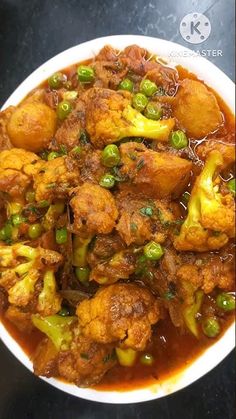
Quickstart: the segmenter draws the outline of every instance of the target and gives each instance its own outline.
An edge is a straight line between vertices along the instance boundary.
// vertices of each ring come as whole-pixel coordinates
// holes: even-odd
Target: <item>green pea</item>
[[[70,310],[66,307],[62,307],[61,309],[57,314],[63,317],[70,316]]]
[[[60,88],[65,80],[66,80],[66,76],[59,72],[55,72],[52,76],[49,77],[48,82],[50,88],[52,89],[56,89]]]
[[[78,67],[77,71],[78,77],[80,82],[85,83],[89,83],[93,81],[95,77],[94,69],[88,66],[82,65]]]
[[[59,244],[63,244],[67,242],[67,230],[64,226],[63,228],[57,229],[56,230],[56,243]]]
[[[150,366],[154,363],[154,358],[151,354],[147,353],[143,354],[140,358],[140,361],[143,365]]]
[[[234,178],[228,181],[228,187],[231,193],[234,195],[236,194],[236,179]]]
[[[32,202],[36,201],[35,200],[35,192],[33,191],[28,191],[26,194],[26,201],[31,203]]]
[[[113,175],[107,173],[103,176],[101,178],[99,182],[100,186],[101,186],[108,189],[112,188],[115,184],[115,179]]]
[[[18,226],[24,222],[25,222],[25,218],[20,214],[13,214],[11,218],[12,223],[14,226]]]
[[[120,161],[120,153],[118,147],[114,144],[109,144],[103,149],[102,154],[101,161],[102,159],[102,164],[107,167],[113,167],[117,165]]]
[[[157,120],[159,120],[162,116],[163,112],[161,107],[157,105],[152,103],[148,103],[145,109],[144,114],[148,119]]]
[[[155,83],[148,79],[144,79],[141,81],[140,88],[140,92],[149,97],[153,95],[158,89],[157,85]]]
[[[142,112],[144,110],[148,103],[148,99],[147,98],[144,94],[140,93],[138,93],[133,96],[132,104],[134,108],[140,112]]]
[[[57,109],[57,115],[60,120],[64,120],[69,114],[72,110],[72,106],[70,102],[66,101],[62,101],[58,104]]]
[[[35,224],[30,225],[28,231],[28,236],[32,239],[36,239],[41,236],[42,231],[42,227],[39,223],[35,223]]]
[[[143,250],[144,252],[145,257],[150,260],[158,260],[163,256],[164,252],[160,244],[153,241],[151,241],[145,245]]]
[[[90,271],[91,270],[87,267],[77,267],[75,271],[76,275],[76,276],[81,283],[87,283],[89,279]]]
[[[180,130],[178,130],[172,132],[170,140],[171,146],[178,150],[184,148],[188,146],[188,140],[184,132]]]
[[[58,153],[54,151],[53,151],[49,153],[47,157],[48,161],[52,160],[58,157],[59,157],[59,153]]]
[[[208,337],[213,338],[217,336],[220,332],[220,325],[218,321],[214,317],[211,317],[204,319],[202,323],[202,329],[204,334]]]
[[[216,303],[219,308],[224,310],[225,311],[230,311],[235,310],[235,296],[231,294],[226,293],[222,293],[218,295],[216,299]]]
[[[13,228],[11,224],[10,223],[6,223],[4,227],[0,230],[0,240],[4,241],[8,240],[12,238]]]
[[[122,80],[119,85],[118,89],[122,90],[126,90],[131,92],[133,91],[133,87],[134,87],[133,83],[130,79],[126,78],[127,79]]]

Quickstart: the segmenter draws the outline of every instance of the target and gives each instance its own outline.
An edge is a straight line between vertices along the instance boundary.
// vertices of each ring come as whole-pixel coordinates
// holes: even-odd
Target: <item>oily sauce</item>
[[[145,366],[141,364],[138,357],[136,363],[133,367],[124,367],[117,365],[110,370],[104,377],[101,383],[97,384],[95,388],[102,391],[125,391],[145,387],[149,385],[161,382],[184,369],[190,364],[213,343],[212,339],[208,338],[202,334],[199,340],[188,333],[182,334],[172,323],[168,316],[165,320],[160,320],[153,330],[152,342],[145,352],[153,355],[155,361],[152,366]],[[31,357],[44,336],[41,332],[35,329],[30,334],[21,332],[8,320],[3,315],[1,321],[9,333],[18,343],[27,355]],[[234,314],[228,314],[224,319],[222,325],[222,331],[218,338],[221,338],[234,319]]]

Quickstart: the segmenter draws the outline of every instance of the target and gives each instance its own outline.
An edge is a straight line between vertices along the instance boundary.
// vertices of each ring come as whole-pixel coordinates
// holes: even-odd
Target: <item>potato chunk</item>
[[[139,144],[130,142],[121,145],[120,148],[122,164],[120,171],[121,176],[129,182],[124,182],[120,183],[120,187],[135,192],[144,193],[146,197],[155,198],[177,197],[182,193],[188,182],[192,166],[191,162],[182,158],[166,153],[160,153],[146,148],[143,144]]]
[[[188,79],[184,79],[175,98],[174,105],[174,117],[178,120],[180,127],[186,131],[187,135],[194,138],[202,138],[219,128],[223,121],[219,106],[213,93],[207,89],[205,85],[199,81]]]
[[[7,129],[12,144],[16,147],[23,148],[34,152],[38,152],[47,147],[49,142],[54,134],[56,126],[56,114],[51,108],[44,104],[39,102],[27,103],[27,102],[17,107],[13,113],[8,124]]]

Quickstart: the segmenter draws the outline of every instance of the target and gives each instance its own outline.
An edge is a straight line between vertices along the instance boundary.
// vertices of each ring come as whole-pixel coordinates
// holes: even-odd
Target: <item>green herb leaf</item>
[[[67,153],[67,147],[64,145],[60,145],[60,155],[66,155]]]
[[[170,300],[174,298],[175,296],[173,292],[169,291],[168,291],[164,293],[164,297],[166,300]]]
[[[128,153],[127,154],[127,155],[130,159],[134,161],[137,160],[137,157],[135,153],[134,152],[130,152]]]
[[[111,170],[112,175],[113,175],[115,180],[118,182],[124,182],[128,180],[129,179],[128,175],[121,175],[121,174],[118,167],[113,167]]]
[[[151,217],[153,214],[153,209],[150,207],[144,207],[139,210],[140,214],[144,216]]]
[[[221,232],[219,231],[212,231],[212,235],[216,237],[220,236]]]
[[[88,133],[85,131],[81,131],[80,136],[80,144],[82,145],[86,145],[90,143],[90,141]]]
[[[137,170],[138,171],[142,169],[145,164],[144,160],[143,159],[142,157],[137,164],[136,168]]]
[[[136,232],[138,228],[137,224],[133,222],[130,223],[130,228],[132,232]]]
[[[50,183],[46,185],[46,189],[52,189],[56,187],[56,183]]]
[[[82,359],[89,360],[89,357],[87,353],[80,353],[80,356]]]
[[[108,363],[106,362],[112,361],[116,359],[116,353],[114,349],[112,352],[107,354],[108,355],[105,355],[103,359],[103,363]]]

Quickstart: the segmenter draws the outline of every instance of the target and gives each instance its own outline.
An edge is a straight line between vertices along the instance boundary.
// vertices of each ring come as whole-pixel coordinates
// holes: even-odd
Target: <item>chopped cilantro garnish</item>
[[[151,217],[153,214],[153,209],[150,207],[144,207],[139,210],[140,214],[144,216]]]
[[[142,169],[145,164],[144,160],[141,158],[137,164],[136,168],[137,170],[138,171]]]
[[[80,353],[80,357],[83,359],[88,360],[89,358],[89,357],[87,353]]]
[[[138,227],[136,223],[132,222],[130,224],[130,228],[132,232],[133,232],[137,231]]]

